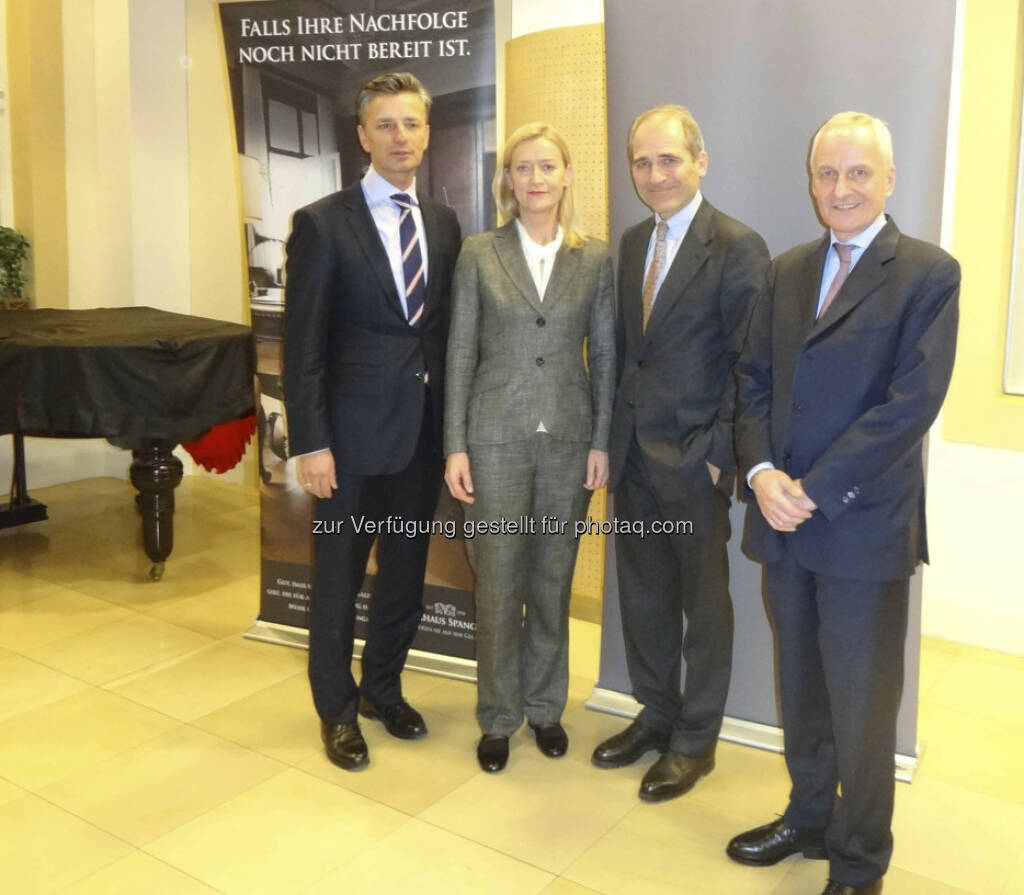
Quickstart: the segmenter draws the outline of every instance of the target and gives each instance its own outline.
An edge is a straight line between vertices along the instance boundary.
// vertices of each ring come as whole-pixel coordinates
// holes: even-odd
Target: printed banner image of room
[[[409,71],[422,81],[432,94],[430,146],[417,173],[416,191],[456,210],[464,236],[489,229],[497,217],[489,189],[496,159],[495,106],[494,8],[492,0],[470,0],[454,10],[443,0],[270,0],[266,2],[221,3],[219,7],[237,142],[250,303],[257,358],[259,455],[263,562],[259,624],[306,629],[312,562],[311,501],[297,480],[294,460],[288,459],[287,425],[280,379],[285,296],[286,247],[293,211],[360,180],[369,162],[358,141],[355,99],[363,83],[388,71]],[[424,600],[424,621],[414,649],[473,658],[472,575],[461,539],[461,510],[442,501],[435,522],[459,513],[456,538],[432,535]],[[358,610],[361,628],[366,619],[376,559],[370,558],[364,597]],[[463,51],[449,52],[457,40]]]

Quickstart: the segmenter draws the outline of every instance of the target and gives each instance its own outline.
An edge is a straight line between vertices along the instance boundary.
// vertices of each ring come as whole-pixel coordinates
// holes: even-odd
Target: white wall
[[[510,38],[541,31],[570,26],[599,23],[604,22],[604,7],[603,0],[563,0],[559,3],[548,0],[510,0],[511,19]]]
[[[929,446],[927,494],[929,544],[932,564],[924,569],[922,629],[923,634],[1024,655],[1024,525],[1020,522],[1024,501],[1024,453],[949,442],[933,436]]]

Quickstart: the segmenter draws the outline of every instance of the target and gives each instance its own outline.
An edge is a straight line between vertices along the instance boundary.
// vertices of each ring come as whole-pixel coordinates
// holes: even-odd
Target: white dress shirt
[[[685,206],[669,218],[664,220],[668,228],[666,236],[666,255],[656,283],[654,299],[651,306],[656,302],[657,296],[682,242],[685,237],[702,201],[702,193],[698,190],[692,200]],[[651,233],[645,261],[643,282],[646,282],[647,273],[653,258],[657,232],[656,225]],[[655,214],[655,223],[663,219]]]
[[[515,222],[525,260],[541,301],[543,302],[545,292],[554,264],[556,256],[563,242],[563,231],[560,224],[554,239],[543,245],[536,243],[530,236],[520,220],[516,217]]]

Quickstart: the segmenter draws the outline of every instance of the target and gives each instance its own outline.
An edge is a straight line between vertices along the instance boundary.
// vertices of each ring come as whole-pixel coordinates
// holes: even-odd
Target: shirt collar
[[[523,250],[529,256],[539,258],[547,258],[555,255],[561,246],[563,239],[563,228],[559,225],[554,239],[545,245],[537,244],[530,236],[518,216],[514,220]]]
[[[371,163],[362,179],[361,184],[368,206],[372,207],[392,202],[391,196],[397,193],[404,193],[409,195],[413,205],[418,205],[415,178],[409,188],[403,190],[393,185],[377,172]]]
[[[702,201],[702,195],[699,188],[692,200],[686,205],[665,221],[668,226],[667,239],[677,239],[688,229],[696,214]],[[655,215],[655,224],[661,220],[660,216]]]
[[[845,242],[845,244],[853,246],[857,249],[864,250],[870,245],[887,222],[886,214],[883,211],[874,222],[855,236]],[[842,241],[836,237],[835,233],[830,230],[830,246]]]

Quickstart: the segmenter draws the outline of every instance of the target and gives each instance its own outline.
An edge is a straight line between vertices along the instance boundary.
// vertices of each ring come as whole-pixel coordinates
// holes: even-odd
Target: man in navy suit
[[[954,360],[960,275],[958,263],[940,248],[903,235],[883,210],[895,183],[891,138],[883,121],[849,111],[830,118],[813,138],[809,160],[810,187],[827,233],[774,259],[769,293],[758,303],[739,365],[736,434],[739,462],[750,499],[743,544],[747,554],[764,563],[767,598],[775,630],[787,767],[793,783],[788,807],[780,819],[735,837],[726,849],[732,859],[752,865],[770,865],[795,852],[830,861],[825,895],[877,895],[891,857],[897,712],[902,689],[909,578],[920,561],[926,561],[922,442],[937,415],[948,386]]]
[[[429,535],[423,530],[408,538],[400,526],[378,537],[378,565],[359,687],[351,674],[356,600],[375,535],[367,525],[356,531],[352,520],[423,522],[432,519],[441,483],[441,417],[451,279],[461,240],[455,213],[416,191],[416,174],[429,140],[429,94],[414,76],[404,73],[382,75],[365,84],[357,96],[358,136],[372,163],[361,180],[296,212],[287,246],[284,385],[290,444],[302,486],[317,498],[314,518],[332,533],[314,539],[314,575],[309,626],[309,675],[328,759],[348,771],[364,767],[369,754],[356,714],[381,720],[390,734],[410,740],[427,734],[422,717],[402,698],[400,675],[420,618]]]

